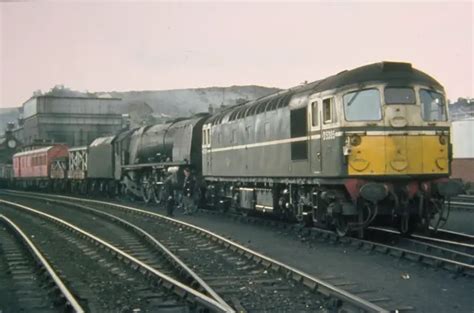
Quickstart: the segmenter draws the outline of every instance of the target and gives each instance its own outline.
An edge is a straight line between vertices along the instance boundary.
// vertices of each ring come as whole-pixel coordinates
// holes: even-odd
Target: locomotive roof
[[[386,82],[390,84],[408,84],[419,83],[443,90],[443,88],[439,82],[427,74],[412,67],[411,63],[393,62],[380,62],[378,63],[370,64],[347,71],[343,71],[337,74],[324,79],[320,81],[313,87],[307,88],[316,91],[321,91],[338,88],[343,86],[367,82],[374,82],[378,81],[382,82]]]
[[[208,123],[218,124],[222,122],[227,115],[229,115],[228,120],[231,121],[241,117],[259,113],[265,111],[277,109],[288,105],[293,95],[305,92],[320,92],[355,84],[359,84],[367,82],[385,82],[392,85],[406,85],[418,83],[442,90],[442,85],[429,75],[412,67],[411,63],[393,62],[380,62],[363,66],[350,70],[346,70],[332,76],[306,84],[295,87],[272,94],[246,103],[234,106],[216,114],[209,119]]]

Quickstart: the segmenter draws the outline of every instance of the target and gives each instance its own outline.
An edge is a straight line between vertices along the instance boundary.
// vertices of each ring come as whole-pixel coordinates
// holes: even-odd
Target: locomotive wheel
[[[106,186],[106,185],[102,180],[99,185],[99,194],[102,195],[106,194],[107,193]]]
[[[96,187],[97,183],[94,179],[94,181],[92,181],[89,187],[89,194],[95,195],[96,193]]]
[[[84,182],[79,183],[79,191],[78,189],[79,194],[83,194],[81,195],[87,194],[87,182],[83,181]]]
[[[424,235],[429,236],[431,235],[430,224],[430,220],[428,217],[424,216],[425,217],[422,217],[418,227],[418,230]]]
[[[234,193],[231,201],[229,211],[234,213],[239,211],[239,198],[238,193]],[[207,197],[207,194],[206,195]]]
[[[227,201],[223,200],[222,201],[218,201],[218,204],[217,202],[216,206],[219,212],[224,213],[226,213],[229,209],[231,204]]]
[[[308,214],[295,214],[293,215],[295,220],[297,221],[305,227],[312,227],[313,225],[313,218],[311,213],[304,212]]]
[[[443,202],[440,200],[430,199],[430,203],[432,206],[431,213],[429,217],[429,221],[430,225],[434,230],[435,233],[439,228],[444,226],[446,224],[449,214],[445,208]]]
[[[110,196],[114,198],[119,196],[120,194],[120,186],[117,182],[113,181],[112,183],[111,181],[111,186],[110,191],[111,189]]]
[[[350,228],[348,220],[342,215],[339,215],[339,216],[335,218],[335,224],[334,222],[336,234],[340,237],[344,237],[350,233]]]
[[[76,194],[77,192],[77,186],[75,182],[71,182],[70,187],[70,191],[72,194]]]
[[[117,196],[117,188],[115,182],[111,181],[109,182],[108,183],[108,196],[111,198],[113,198]]]
[[[141,190],[142,198],[145,203],[149,203],[152,199],[153,195],[153,191],[152,189],[153,187],[148,183],[142,185]]]
[[[152,198],[154,203],[159,204],[161,203],[161,187],[160,185],[156,185],[152,187]]]
[[[403,214],[400,218],[400,222],[398,223],[398,227],[400,232],[402,236],[408,236],[412,234],[417,228],[418,226],[418,222],[416,218],[407,214]]]
[[[129,192],[125,184],[121,182],[119,182],[119,194],[120,198],[125,200],[129,200]]]

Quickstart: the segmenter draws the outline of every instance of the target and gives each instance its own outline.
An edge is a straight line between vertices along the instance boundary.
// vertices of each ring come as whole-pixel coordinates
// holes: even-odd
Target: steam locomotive
[[[183,167],[192,167],[202,183],[202,202],[214,208],[237,211],[245,213],[256,212],[307,223],[317,223],[335,230],[341,235],[356,231],[361,231],[370,225],[388,225],[396,227],[403,233],[409,233],[418,228],[439,227],[446,219],[448,208],[444,203],[461,191],[461,183],[449,179],[451,159],[450,127],[444,89],[436,80],[407,63],[381,62],[360,67],[242,104],[227,108],[212,115],[203,114],[162,124],[127,130],[113,136],[95,139],[90,146],[68,149],[68,158],[44,160],[47,165],[40,177],[22,176],[20,166],[36,166],[22,159],[34,156],[35,151],[19,153],[13,157],[16,183],[22,187],[37,186],[41,180],[56,188],[86,193],[126,194],[141,197],[145,202],[160,201],[160,192],[163,181],[169,175],[175,175],[179,186]],[[64,175],[60,175],[49,169],[63,169]]]

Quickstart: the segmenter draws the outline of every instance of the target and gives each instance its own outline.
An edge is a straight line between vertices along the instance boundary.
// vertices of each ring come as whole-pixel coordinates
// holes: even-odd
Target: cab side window
[[[323,100],[323,123],[326,124],[330,124],[336,122],[336,117],[334,105],[334,98],[328,98]]]
[[[311,103],[312,121],[312,126],[315,127],[319,125],[319,118],[318,103],[319,102],[315,101]]]

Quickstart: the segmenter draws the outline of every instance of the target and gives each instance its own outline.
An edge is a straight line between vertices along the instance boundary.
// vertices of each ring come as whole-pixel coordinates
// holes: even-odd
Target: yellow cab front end
[[[344,118],[343,135],[345,139],[343,149],[347,174],[346,188],[355,203],[362,199],[377,211],[378,218],[400,219],[402,232],[406,232],[418,223],[431,220],[436,212],[444,212],[441,207],[445,200],[460,192],[460,183],[449,179],[450,170],[451,148],[449,137],[450,125],[444,91],[419,84],[395,85],[376,83],[345,90],[341,96]]]
[[[449,140],[449,122],[447,118],[447,108],[444,94],[440,91],[426,89],[421,86],[399,87],[379,86],[379,88],[371,88],[347,93],[343,98],[346,118],[351,126],[364,127],[365,131],[355,130],[345,132],[346,136],[347,171],[349,176],[403,176],[408,175],[427,176],[440,175],[445,176],[449,174],[450,145]],[[361,124],[361,119],[366,119]]]
[[[346,120],[351,126],[345,133],[346,139],[345,152],[347,156],[347,172],[349,176],[418,176],[449,175],[450,144],[449,139],[449,125],[446,102],[442,91],[426,89],[421,86],[399,87],[380,86],[376,88],[370,88],[346,93],[343,98]],[[351,130],[352,126],[359,128]]]

